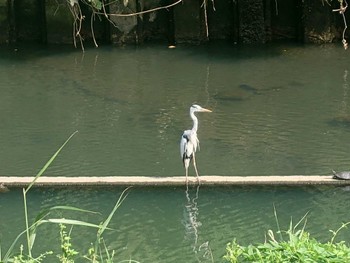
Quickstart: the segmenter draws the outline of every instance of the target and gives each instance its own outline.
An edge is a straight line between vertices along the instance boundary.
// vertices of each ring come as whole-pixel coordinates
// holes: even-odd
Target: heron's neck
[[[190,112],[190,115],[193,121],[193,126],[192,131],[197,132],[198,128],[198,120],[194,113],[195,112]]]

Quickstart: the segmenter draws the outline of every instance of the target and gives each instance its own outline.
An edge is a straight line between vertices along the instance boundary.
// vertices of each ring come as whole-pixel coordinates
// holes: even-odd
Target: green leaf
[[[97,228],[101,228],[101,225],[98,225],[90,223],[83,221],[71,219],[59,218],[49,218],[51,219],[42,220],[41,219],[40,224],[45,223],[63,224],[72,225],[76,225],[88,227]]]
[[[129,187],[123,191],[114,207],[111,212],[107,218],[101,226],[101,229],[99,233],[99,236],[101,236],[106,228],[110,222],[114,214],[119,207],[125,199],[127,197],[127,193],[126,192],[131,188]]]
[[[36,181],[46,170],[54,160],[60,152],[69,141],[78,131],[73,132],[70,136],[63,144],[53,155],[49,160],[43,167],[35,177],[33,181],[30,184],[25,191],[26,192],[28,192],[33,185],[34,185]]]

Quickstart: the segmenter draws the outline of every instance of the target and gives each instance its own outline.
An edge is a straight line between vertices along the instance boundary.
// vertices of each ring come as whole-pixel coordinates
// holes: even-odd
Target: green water
[[[335,230],[344,222],[350,220],[347,204],[349,200],[349,192],[341,188],[325,187],[321,188],[317,187],[293,188],[282,187],[256,188],[252,187],[238,188],[215,188],[200,187],[197,196],[197,188],[190,189],[188,201],[184,188],[133,188],[127,198],[115,215],[109,226],[114,229],[106,232],[104,237],[109,249],[116,249],[117,262],[123,259],[133,259],[142,262],[210,262],[212,256],[215,262],[222,262],[221,258],[225,252],[225,245],[235,237],[242,244],[264,241],[268,229],[277,230],[273,207],[276,206],[280,227],[287,231],[291,218],[295,224],[308,212],[306,229],[314,237],[323,242],[329,241],[331,237],[330,229]],[[56,205],[67,204],[102,213],[95,215],[83,215],[79,213],[60,212],[51,214],[53,218],[62,217],[83,220],[98,224],[107,217],[114,205],[122,189],[51,189],[43,190],[35,189],[29,196],[29,205],[32,218],[42,209]],[[0,203],[1,212],[0,225],[3,251],[24,226],[24,222],[21,209],[22,205],[21,190],[14,190],[1,196]],[[35,251],[53,250],[59,254],[59,233],[58,226],[44,225],[39,228]],[[83,253],[87,253],[87,249],[97,236],[95,231],[74,227],[71,234],[73,246],[81,248]],[[337,241],[349,239],[349,230],[346,229],[338,235]]]
[[[202,146],[197,156],[198,171],[204,175],[259,175],[330,174],[331,169],[349,170],[350,152],[348,139],[350,134],[349,87],[349,53],[339,45],[319,46],[284,45],[240,47],[219,43],[206,46],[179,46],[175,51],[159,46],[89,49],[85,53],[71,48],[20,48],[16,51],[7,47],[0,50],[0,120],[1,135],[0,140],[0,175],[17,176],[34,175],[72,132],[79,131],[47,171],[47,175],[84,176],[126,175],[171,176],[183,174],[178,144],[181,133],[192,126],[188,113],[190,105],[195,102],[214,111],[209,114],[199,114],[199,138]],[[235,237],[245,243],[264,240],[266,230],[276,226],[273,211],[274,203],[283,227],[288,228],[291,215],[296,221],[309,211],[308,230],[324,241],[330,237],[329,229],[335,229],[350,218],[347,205],[348,189],[330,187],[282,188],[208,188],[192,189],[188,201],[184,187],[172,188],[133,188],[112,222],[113,231],[106,233],[106,239],[111,248],[117,250],[118,259],[134,259],[143,262],[211,262],[211,255],[217,263],[223,254],[226,243]],[[98,224],[110,212],[122,189],[36,189],[28,195],[33,218],[40,209],[57,204],[69,204],[103,213],[86,218]],[[0,196],[0,230],[1,246],[4,250],[23,227],[21,190],[13,190]],[[58,239],[58,229],[43,227],[37,245],[45,249],[51,241]],[[75,238],[79,246],[89,245],[89,238],[82,237],[77,228]],[[86,219],[83,215],[63,214],[58,216]],[[85,234],[93,240],[95,234],[88,230]]]

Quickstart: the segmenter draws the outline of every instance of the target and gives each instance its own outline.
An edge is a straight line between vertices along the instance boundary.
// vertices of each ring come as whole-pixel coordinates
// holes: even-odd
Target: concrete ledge
[[[87,177],[83,176],[79,177],[50,176],[43,176],[36,181],[35,186],[114,186],[166,186],[185,185],[187,179],[183,176],[161,177],[133,176],[110,176],[98,177],[92,176]],[[200,181],[201,185],[350,185],[350,180],[340,180],[332,179],[332,176],[309,175],[305,176],[301,175],[292,175],[288,176],[200,176]],[[4,176],[0,177],[0,185],[2,184],[8,187],[24,187],[31,183],[34,177]],[[190,185],[197,184],[197,178],[192,176],[188,178]]]

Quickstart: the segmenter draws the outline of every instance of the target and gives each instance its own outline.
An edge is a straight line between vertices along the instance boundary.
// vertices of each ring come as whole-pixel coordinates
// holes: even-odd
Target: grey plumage
[[[198,119],[195,115],[194,113],[197,112],[211,112],[211,110],[205,109],[198,105],[192,105],[190,108],[190,117],[192,118],[193,122],[193,126],[191,130],[185,130],[182,136],[181,135],[180,146],[180,153],[184,167],[185,167],[186,183],[188,182],[188,168],[191,161],[193,162],[194,168],[197,176],[198,182],[199,180],[199,176],[198,171],[196,165],[195,154],[197,150],[198,147],[199,149],[199,141],[197,136],[198,124]]]

